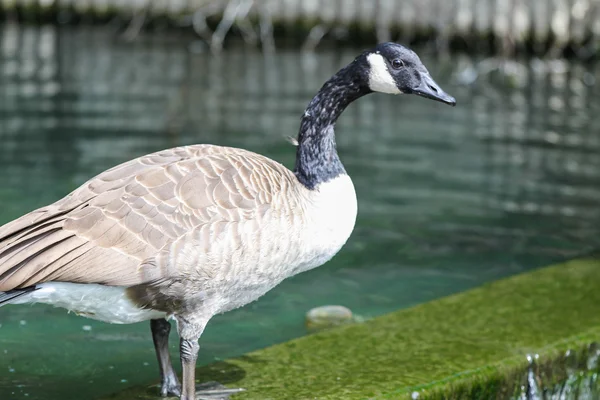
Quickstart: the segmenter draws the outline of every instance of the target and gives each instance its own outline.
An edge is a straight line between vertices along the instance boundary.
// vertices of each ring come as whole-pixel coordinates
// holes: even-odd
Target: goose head
[[[377,92],[393,94],[414,94],[454,106],[456,102],[455,98],[444,92],[434,80],[415,52],[399,44],[389,42],[380,44],[375,48],[364,53],[355,60],[363,68],[369,89],[373,92]]]

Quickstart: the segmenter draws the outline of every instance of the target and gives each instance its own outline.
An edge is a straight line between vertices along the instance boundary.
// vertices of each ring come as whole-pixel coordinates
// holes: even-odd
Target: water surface
[[[303,315],[310,307],[339,303],[368,318],[477,286],[483,283],[593,251],[600,247],[600,88],[600,74],[595,66],[525,60],[506,69],[518,72],[509,79],[496,72],[465,85],[474,61],[463,57],[434,56],[424,48],[422,58],[440,84],[459,101],[456,109],[419,98],[371,95],[350,106],[337,125],[339,153],[356,186],[360,209],[356,229],[345,248],[328,265],[287,280],[256,303],[213,319],[201,340],[200,363],[226,358],[305,334]],[[104,28],[0,27],[0,225],[36,208],[54,202],[94,175],[121,162],[160,149],[194,143],[212,143],[246,148],[267,155],[292,168],[296,151],[284,138],[296,135],[302,111],[325,79],[355,56],[360,49],[325,49],[311,55],[284,49],[269,57],[242,46],[233,46],[218,57],[209,55],[199,41],[169,33],[151,34],[128,43]],[[109,325],[68,314],[65,310],[38,305],[0,308],[0,399],[89,399],[158,378],[148,324]]]

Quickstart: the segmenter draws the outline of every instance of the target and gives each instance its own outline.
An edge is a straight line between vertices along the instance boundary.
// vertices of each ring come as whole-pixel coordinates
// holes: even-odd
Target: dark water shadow
[[[246,371],[237,365],[223,361],[219,361],[209,365],[201,367],[196,370],[196,377],[198,382],[218,382],[223,385],[231,386],[240,381],[246,376]],[[152,400],[161,398],[159,394],[159,383],[148,386],[136,386],[110,395],[106,397],[101,397],[102,400]]]
[[[222,361],[220,361],[206,366],[201,367],[196,370],[196,377],[201,381],[216,381],[225,385],[234,383],[242,380],[246,375],[246,371],[238,365]],[[249,358],[248,356],[243,358]]]

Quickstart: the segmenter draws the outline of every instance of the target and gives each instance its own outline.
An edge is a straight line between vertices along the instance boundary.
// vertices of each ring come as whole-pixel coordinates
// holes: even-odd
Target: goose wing
[[[166,278],[178,273],[176,269],[167,268],[154,260],[160,253],[197,228],[225,221],[254,221],[259,213],[264,215],[274,197],[294,176],[286,167],[263,156],[239,149],[207,145],[197,145],[171,149],[141,157],[115,167],[95,177],[64,198],[49,206],[36,210],[0,228],[0,292],[48,281],[58,281],[129,286]],[[209,235],[215,230],[203,229]]]

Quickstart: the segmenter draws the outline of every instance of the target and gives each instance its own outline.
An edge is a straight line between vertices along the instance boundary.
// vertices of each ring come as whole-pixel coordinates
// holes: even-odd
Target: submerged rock
[[[354,322],[356,320],[351,310],[346,307],[338,305],[327,305],[314,308],[307,312],[305,321],[306,327],[310,330],[319,330],[329,328]]]

